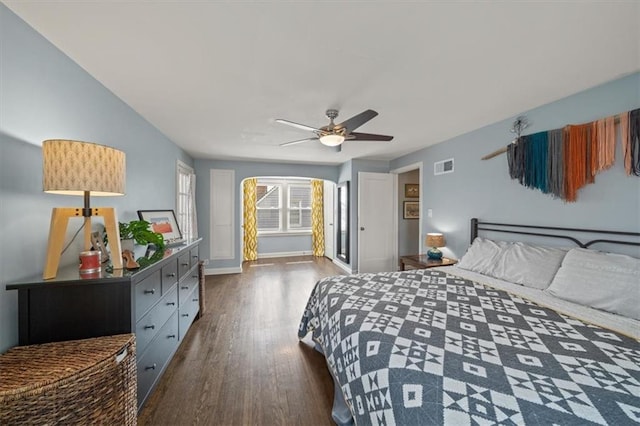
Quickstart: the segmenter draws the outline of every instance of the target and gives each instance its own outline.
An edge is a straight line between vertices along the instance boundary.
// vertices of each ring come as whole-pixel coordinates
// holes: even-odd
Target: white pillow
[[[490,274],[495,277],[503,280],[542,290],[546,289],[550,284],[561,265],[563,259],[567,253],[567,249],[528,245],[520,242],[516,242],[505,246],[497,258],[493,269]]]
[[[576,303],[640,320],[640,259],[624,255],[606,253],[585,249],[573,249],[568,252],[551,284],[546,291],[555,296]]]
[[[491,275],[496,259],[500,256],[501,251],[508,243],[500,241],[493,241],[485,238],[477,237],[456,266],[460,268],[487,275]]]

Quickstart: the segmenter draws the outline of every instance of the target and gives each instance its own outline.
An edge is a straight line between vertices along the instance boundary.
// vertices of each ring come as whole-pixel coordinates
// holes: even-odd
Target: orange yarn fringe
[[[565,201],[572,202],[576,201],[578,190],[589,183],[594,183],[596,174],[611,167],[615,161],[616,127],[616,117],[620,118],[620,128],[621,140],[623,148],[625,168],[627,175],[631,175],[631,162],[629,126],[629,111],[615,116],[607,117],[590,123],[565,126],[563,130],[564,156],[564,175]]]

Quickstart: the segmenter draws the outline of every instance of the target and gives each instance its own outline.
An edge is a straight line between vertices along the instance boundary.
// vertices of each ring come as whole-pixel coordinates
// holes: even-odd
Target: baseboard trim
[[[205,275],[214,275],[233,274],[242,273],[242,267],[229,267],[225,268],[206,268],[204,271]]]
[[[347,265],[340,261],[336,259],[333,259],[332,261],[335,265],[339,267],[349,274],[351,274],[353,273],[351,268]]]
[[[285,257],[308,256],[313,254],[312,251],[296,251],[292,252],[288,252],[266,253],[258,253],[258,259],[274,258]]]

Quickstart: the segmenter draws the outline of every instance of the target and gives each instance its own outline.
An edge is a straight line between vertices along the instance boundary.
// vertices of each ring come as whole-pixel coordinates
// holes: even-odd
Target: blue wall
[[[423,233],[438,231],[446,233],[447,250],[444,255],[461,257],[469,243],[469,219],[473,217],[498,221],[640,232],[640,178],[625,176],[619,143],[614,166],[596,176],[596,183],[580,189],[577,203],[567,203],[522,186],[509,178],[506,155],[484,161],[479,158],[508,144],[514,136],[509,131],[516,116],[394,160],[391,164],[391,170],[422,161],[424,170],[422,183],[423,198],[420,210],[433,209],[433,218],[422,215]],[[640,107],[640,72],[630,76],[605,84],[524,113],[531,123],[525,134],[559,128],[569,124],[583,123]],[[433,162],[451,158],[455,159],[455,173],[433,176]]]
[[[91,200],[93,206],[112,206],[116,208],[119,219],[125,221],[137,218],[137,209],[175,209],[176,159],[192,165],[193,160],[149,123],[0,3],[0,183],[0,353],[18,342],[17,309],[17,291],[5,291],[5,284],[43,273],[51,211],[53,207],[82,206],[82,198],[47,194],[42,193],[42,155],[40,144],[42,140],[56,138],[84,140],[104,144],[123,150],[126,154],[127,168],[126,195],[122,197],[98,197]],[[81,235],[62,258],[61,265],[77,263],[77,253],[83,248]],[[70,221],[67,241],[82,223]]]
[[[295,255],[301,253],[312,254],[312,238],[311,234],[305,234],[301,235],[264,235],[258,237],[258,251],[259,257],[263,257],[268,256],[273,257],[279,254]]]

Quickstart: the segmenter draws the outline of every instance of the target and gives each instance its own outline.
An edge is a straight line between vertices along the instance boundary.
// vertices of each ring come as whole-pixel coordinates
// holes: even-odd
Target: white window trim
[[[185,196],[189,197],[189,194],[185,194],[180,192],[180,179],[181,175],[195,175],[195,172],[193,168],[180,160],[177,160],[176,165],[176,216],[180,219],[177,219],[181,222],[181,218],[184,213],[179,210],[181,205],[180,200],[181,196]],[[179,223],[181,230],[183,238],[193,237],[195,235],[187,235],[190,233],[189,230],[182,229],[183,228],[182,223]],[[194,223],[191,233],[196,232],[196,226]],[[190,200],[194,202],[194,208],[195,206],[195,200]]]

